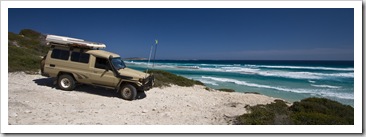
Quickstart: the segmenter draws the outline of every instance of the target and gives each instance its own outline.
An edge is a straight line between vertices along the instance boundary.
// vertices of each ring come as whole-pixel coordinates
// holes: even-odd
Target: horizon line
[[[298,60],[288,60],[280,59],[276,60],[272,59],[154,59],[157,60],[178,60],[185,61],[183,60],[190,61],[197,60],[216,61],[355,61],[353,60],[300,60],[302,59]],[[149,60],[146,58],[141,58],[143,59],[139,59],[142,60]],[[125,59],[130,59],[128,58],[122,58]]]

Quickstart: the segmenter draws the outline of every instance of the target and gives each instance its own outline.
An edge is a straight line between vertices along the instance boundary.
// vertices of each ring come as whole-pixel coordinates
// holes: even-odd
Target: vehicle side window
[[[68,60],[70,52],[67,50],[57,49],[53,49],[51,56],[51,58],[64,60]]]
[[[72,52],[71,57],[71,61],[83,63],[89,63],[89,59],[90,55],[86,53],[74,52]]]
[[[109,66],[108,61],[107,59],[96,57],[95,68],[104,69],[105,69],[106,66]]]

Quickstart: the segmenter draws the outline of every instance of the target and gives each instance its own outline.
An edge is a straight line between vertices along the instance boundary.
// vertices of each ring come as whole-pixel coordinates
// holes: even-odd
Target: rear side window
[[[107,59],[96,57],[95,68],[104,69],[108,66],[108,62]]]
[[[68,50],[54,49],[53,50],[51,56],[51,58],[64,60],[68,60],[70,52]]]
[[[71,57],[71,61],[83,63],[88,63],[89,61],[89,59],[90,55],[86,53],[74,52],[72,52]]]

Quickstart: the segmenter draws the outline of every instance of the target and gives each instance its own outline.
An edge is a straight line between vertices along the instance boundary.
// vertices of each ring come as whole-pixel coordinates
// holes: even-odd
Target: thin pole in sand
[[[158,42],[158,40],[155,40],[155,46],[153,60],[154,60],[153,63],[152,68],[154,68],[155,59],[156,53]]]
[[[151,57],[152,52],[154,45],[152,45],[150,51],[149,57],[147,65],[146,74],[148,73],[149,65]],[[155,46],[157,46],[158,42],[158,40],[155,40]],[[154,54],[155,52],[154,56],[154,60],[155,60],[156,49],[155,47],[155,51]],[[154,62],[153,63],[153,68],[154,66]],[[145,75],[145,77],[146,77],[146,76]]]
[[[150,61],[153,47],[153,46],[152,44],[150,51],[150,53],[147,65],[146,74],[148,72],[149,66]]]

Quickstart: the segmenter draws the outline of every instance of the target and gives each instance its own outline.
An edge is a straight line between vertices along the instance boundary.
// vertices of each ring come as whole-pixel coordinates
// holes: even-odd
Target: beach
[[[171,87],[158,88],[154,88],[146,92],[146,97],[142,94],[139,99],[132,101],[128,101],[118,98],[118,94],[113,90],[83,85],[78,86],[74,91],[63,91],[53,87],[53,81],[49,78],[44,77],[40,75],[30,75],[23,72],[17,72],[15,73],[8,73],[8,121],[9,125],[225,125],[232,124],[236,116],[241,115],[248,112],[245,106],[252,106],[260,104],[267,104],[273,102],[277,98],[256,94],[248,94],[233,92],[225,92],[214,90],[207,91],[204,86],[182,87],[171,85]]]

